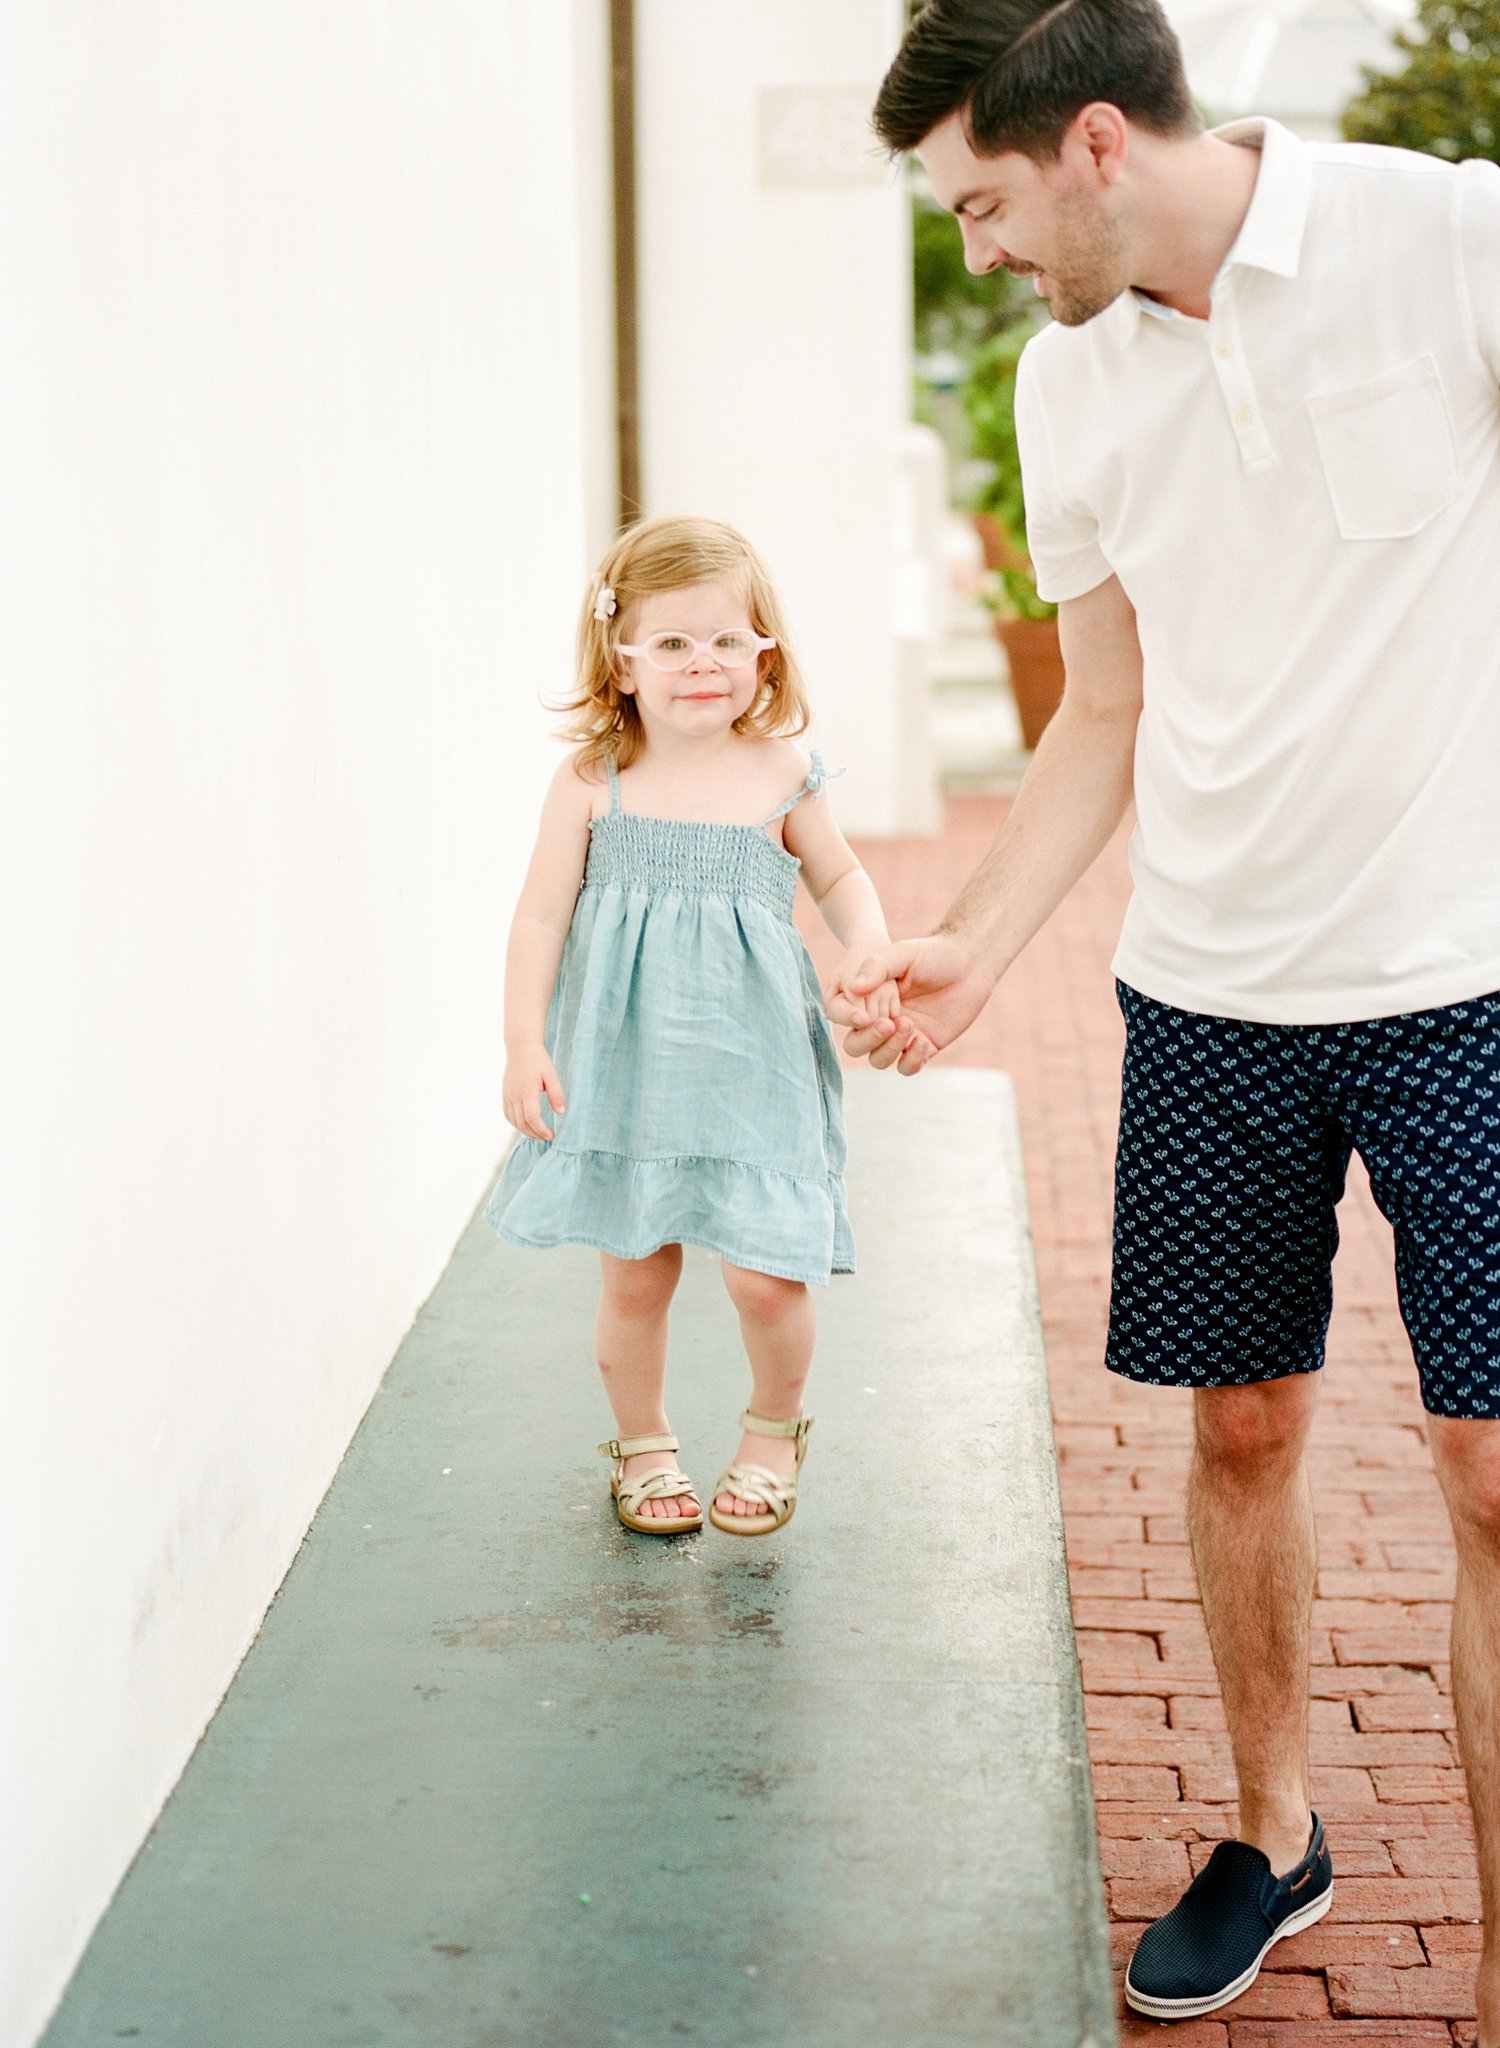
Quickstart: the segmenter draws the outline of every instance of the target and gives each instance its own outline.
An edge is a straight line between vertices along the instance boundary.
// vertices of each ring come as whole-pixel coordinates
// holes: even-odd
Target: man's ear
[[[1078,112],[1065,138],[1065,145],[1075,142],[1089,154],[1096,175],[1103,184],[1114,184],[1123,173],[1129,153],[1130,139],[1129,123],[1118,107],[1107,101],[1090,102]]]

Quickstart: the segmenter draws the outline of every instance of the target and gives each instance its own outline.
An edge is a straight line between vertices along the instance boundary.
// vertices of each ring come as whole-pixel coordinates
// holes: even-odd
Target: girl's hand
[[[523,1135],[549,1142],[554,1134],[543,1120],[541,1104],[544,1096],[556,1118],[565,1114],[566,1106],[560,1081],[544,1046],[520,1048],[508,1056],[503,1085],[503,1105],[506,1118]]]
[[[853,1013],[849,1021],[863,1027],[880,1020],[894,1020],[901,1015],[900,987],[894,978],[887,978],[863,993],[850,1006]],[[830,994],[846,990],[849,984],[870,959],[870,954],[857,950],[846,955],[835,973]]]

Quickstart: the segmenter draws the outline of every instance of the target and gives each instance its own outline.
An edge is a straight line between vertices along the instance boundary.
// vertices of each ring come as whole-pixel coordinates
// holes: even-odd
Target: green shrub
[[[1479,157],[1500,161],[1500,0],[1421,0],[1414,29],[1397,31],[1393,41],[1407,59],[1404,68],[1387,75],[1365,66],[1366,91],[1349,105],[1342,118],[1343,133],[1352,141],[1386,144],[1436,155],[1450,161]]]
[[[962,392],[975,454],[993,465],[993,475],[979,495],[974,509],[994,514],[1017,551],[1027,553],[1026,522],[1020,462],[1015,425],[1015,387],[1019,358],[1030,331],[1029,327],[1000,335],[979,351]],[[1056,605],[1040,598],[1030,568],[1003,568],[997,572],[1006,608],[1021,618],[1043,619],[1056,616]]]

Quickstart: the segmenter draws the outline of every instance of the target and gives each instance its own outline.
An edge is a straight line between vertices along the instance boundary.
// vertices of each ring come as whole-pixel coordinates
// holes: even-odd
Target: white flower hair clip
[[[601,583],[596,592],[593,614],[594,619],[601,622],[615,615],[618,608],[616,596],[613,588],[606,583]]]

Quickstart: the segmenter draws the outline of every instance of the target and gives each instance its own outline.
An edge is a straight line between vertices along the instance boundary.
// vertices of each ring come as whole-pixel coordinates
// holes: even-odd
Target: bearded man
[[[1500,167],[1363,147],[1308,144],[1268,119],[1203,132],[1173,33],[1155,0],[933,0],[912,24],[876,103],[876,129],[892,153],[916,152],[938,200],[958,218],[970,271],[1030,275],[1053,317],[1022,355],[1016,402],[1030,548],[1042,596],[1058,601],[1067,690],[996,842],[933,936],[895,945],[845,982],[829,1005],[851,1052],[911,1075],[973,1022],[1009,965],[1111,836],[1134,799],[1133,893],[1114,966],[1127,1029],[1107,1366],[1128,1378],[1191,1392],[1196,1426],[1187,1521],[1238,1774],[1239,1829],[1135,1949],[1125,1987],[1132,2008],[1168,2020],[1216,2011],[1249,1987],[1269,1946],[1329,1910],[1333,1864],[1308,1788],[1309,1626],[1317,1557],[1305,1448],[1330,1309],[1336,1207],[1355,1150],[1394,1229],[1400,1298],[1459,1557],[1451,1660],[1458,1727],[1478,1840],[1485,1933],[1478,1983],[1479,2048],[1500,2048],[1500,823]],[[860,999],[889,974],[902,986],[900,1023],[869,1016]]]

